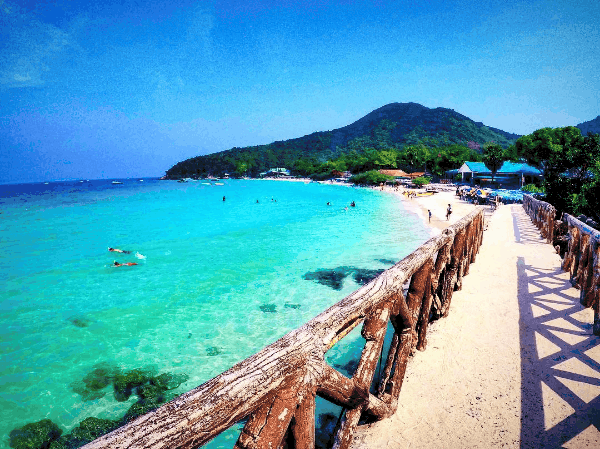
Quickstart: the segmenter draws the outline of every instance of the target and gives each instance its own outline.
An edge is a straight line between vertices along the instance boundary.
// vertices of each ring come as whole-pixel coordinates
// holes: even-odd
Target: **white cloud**
[[[53,61],[69,47],[73,46],[70,34],[53,25],[39,21],[9,5],[4,2],[0,4],[0,14],[6,27],[8,38],[0,52],[0,87],[13,88],[39,86],[45,83],[44,74],[49,71]]]

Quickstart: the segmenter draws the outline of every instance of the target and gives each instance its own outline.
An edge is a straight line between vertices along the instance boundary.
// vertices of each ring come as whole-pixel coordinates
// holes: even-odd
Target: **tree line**
[[[483,162],[492,173],[492,180],[505,161],[524,162],[539,169],[543,175],[543,181],[539,188],[546,193],[546,201],[552,204],[561,212],[567,212],[574,215],[583,214],[600,222],[600,134],[589,134],[584,137],[578,127],[569,126],[560,128],[543,128],[521,137],[512,145],[505,148],[494,142],[484,143],[481,154],[472,148],[456,144],[438,147],[428,147],[423,144],[409,145],[402,149],[392,148],[368,148],[362,152],[354,150],[321,164],[313,158],[302,158],[295,161],[292,171],[298,175],[321,179],[328,177],[335,171],[349,171],[355,174],[363,174],[352,179],[356,182],[365,183],[379,183],[388,178],[377,176],[376,171],[382,169],[401,169],[407,172],[424,171],[441,178],[449,170],[458,168],[466,161]]]

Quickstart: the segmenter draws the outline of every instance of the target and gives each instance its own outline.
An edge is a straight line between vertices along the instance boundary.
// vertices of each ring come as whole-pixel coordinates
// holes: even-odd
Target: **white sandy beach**
[[[570,286],[567,274],[560,269],[561,260],[550,245],[544,242],[521,205],[501,205],[491,217],[478,257],[463,282],[463,289],[454,293],[449,316],[431,324],[426,351],[415,354],[410,360],[400,396],[400,406],[393,417],[360,428],[354,436],[352,448],[477,448],[600,447],[600,433],[594,425],[598,420],[597,403],[600,399],[600,338],[592,335],[593,312],[579,305],[579,291]],[[449,222],[457,221],[474,207],[448,192],[411,200],[399,194],[405,203],[421,209],[421,216],[430,208],[433,214],[431,226],[440,229],[446,226],[445,209],[450,202],[454,211]]]

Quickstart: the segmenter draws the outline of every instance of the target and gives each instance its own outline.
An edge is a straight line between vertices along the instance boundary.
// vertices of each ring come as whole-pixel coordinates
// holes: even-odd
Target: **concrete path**
[[[560,268],[561,260],[550,245],[545,242],[520,205],[506,205],[499,208],[492,216],[476,261],[463,281],[463,290],[454,293],[449,316],[431,326],[426,351],[417,353],[409,362],[407,374],[400,397],[400,407],[393,417],[361,429],[355,436],[352,448],[537,448],[541,447],[600,448],[600,339],[592,334],[593,311],[579,306],[579,291],[571,287],[567,276]]]

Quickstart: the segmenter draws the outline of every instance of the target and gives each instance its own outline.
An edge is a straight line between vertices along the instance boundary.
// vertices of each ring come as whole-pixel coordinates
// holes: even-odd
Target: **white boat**
[[[118,181],[114,180],[116,181],[112,181],[112,184],[124,184],[122,182]]]

